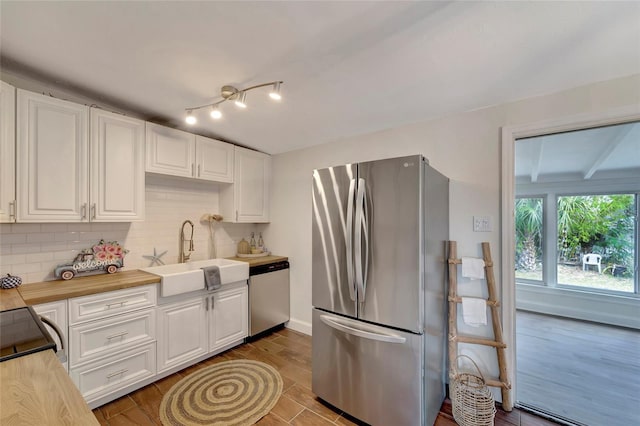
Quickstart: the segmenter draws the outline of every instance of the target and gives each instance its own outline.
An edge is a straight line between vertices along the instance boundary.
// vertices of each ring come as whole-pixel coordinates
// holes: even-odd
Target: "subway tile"
[[[27,234],[26,237],[26,243],[30,243],[49,242],[54,241],[55,234],[53,233],[33,233],[31,234]]]
[[[35,253],[40,252],[41,248],[40,244],[38,243],[30,243],[28,244],[12,244],[11,247],[11,252],[14,254],[22,254]]]
[[[61,232],[66,232],[68,229],[69,225],[65,223],[56,223],[52,224],[41,224],[41,232],[54,232],[52,233]]]
[[[41,243],[41,251],[45,252],[46,251],[55,252],[62,251],[66,251],[67,249],[67,242],[57,241],[55,242],[47,242]]]
[[[12,265],[12,273],[18,275],[35,272],[37,272],[41,271],[41,264],[39,263],[29,263],[31,264],[26,264]]]
[[[3,255],[0,259],[0,265],[8,265],[21,264],[26,263],[26,255],[24,254],[10,254],[8,255]]]
[[[53,253],[49,252],[43,252],[39,253],[31,253],[26,255],[26,261],[23,263],[33,263],[50,261],[54,259]]]
[[[12,224],[8,223],[0,223],[0,234],[11,233],[12,229]]]
[[[10,234],[4,234],[0,236],[0,245],[19,244],[26,243],[27,239],[27,234],[25,233],[12,233]]]
[[[13,224],[12,231],[12,232],[17,233],[36,233],[41,232],[41,224],[33,224],[15,223],[17,224]]]
[[[65,241],[63,242],[77,240],[78,236],[78,232],[72,231],[67,231],[65,232],[56,232],[55,235],[55,241]]]

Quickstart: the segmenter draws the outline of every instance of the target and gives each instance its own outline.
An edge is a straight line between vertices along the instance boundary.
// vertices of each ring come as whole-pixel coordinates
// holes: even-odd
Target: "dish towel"
[[[473,327],[477,327],[487,324],[486,306],[486,301],[485,299],[469,297],[461,297],[462,303],[462,311],[464,323]]]
[[[461,259],[462,263],[462,277],[473,279],[485,279],[484,269],[485,263],[483,259],[467,257],[464,257]]]
[[[215,290],[220,288],[221,286],[220,270],[218,266],[215,265],[202,268],[204,274],[205,284],[205,288],[209,291]]]

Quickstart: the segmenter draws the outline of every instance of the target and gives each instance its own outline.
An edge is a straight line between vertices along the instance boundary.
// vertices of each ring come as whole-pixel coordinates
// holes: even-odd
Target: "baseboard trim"
[[[311,323],[291,318],[289,321],[284,327],[289,328],[295,331],[297,331],[307,335],[311,335],[312,333],[312,327]]]

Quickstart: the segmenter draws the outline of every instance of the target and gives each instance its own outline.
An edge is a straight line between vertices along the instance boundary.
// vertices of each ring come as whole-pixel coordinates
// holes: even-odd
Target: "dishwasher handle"
[[[251,276],[259,275],[261,274],[273,272],[281,270],[289,269],[289,261],[280,261],[268,264],[250,267],[249,274]]]

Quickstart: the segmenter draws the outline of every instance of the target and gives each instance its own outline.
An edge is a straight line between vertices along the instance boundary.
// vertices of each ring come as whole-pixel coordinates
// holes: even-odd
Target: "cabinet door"
[[[235,177],[233,187],[233,204],[235,208],[234,217],[236,222],[260,223],[265,222],[269,222],[269,196],[271,172],[271,157],[266,154],[238,147],[235,147],[235,168],[234,173]]]
[[[194,177],[195,173],[195,135],[178,130],[157,125],[150,123],[146,123],[146,171],[151,172],[176,176],[189,177]]]
[[[144,219],[145,181],[144,168],[144,146],[145,122],[97,109],[91,108],[91,190],[90,194],[91,206],[91,221],[132,221]]]
[[[236,341],[245,338],[248,334],[248,287],[245,285],[241,287],[229,290],[224,290],[208,297],[212,298],[211,309],[212,318],[210,326],[209,341],[209,350],[214,351]]]
[[[1,82],[0,91],[0,222],[15,222],[15,130],[15,88],[5,82]]]
[[[54,330],[45,323],[45,327],[56,343],[57,349],[59,352],[63,347],[68,355],[69,353],[68,336],[67,305],[67,300],[60,301],[36,305],[32,306],[37,314],[50,320],[57,325],[63,334],[61,343],[60,337]],[[68,371],[68,362],[63,363],[64,368]]]
[[[161,372],[170,368],[184,364],[208,352],[207,337],[207,313],[205,309],[205,299],[200,297],[158,307],[158,321],[157,354],[158,366],[157,371]]]
[[[234,146],[230,144],[216,140],[200,136],[196,136],[196,177],[200,179],[229,183],[233,182],[234,150]]]
[[[17,221],[22,222],[43,222],[88,221],[88,107],[22,90],[17,90]]]

